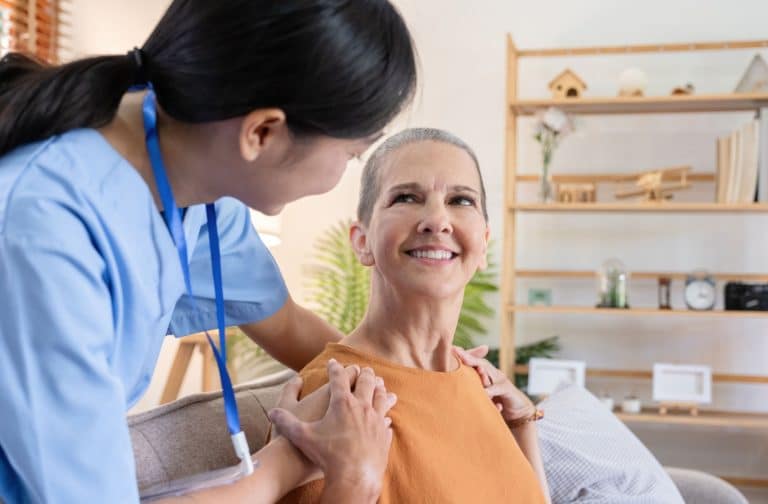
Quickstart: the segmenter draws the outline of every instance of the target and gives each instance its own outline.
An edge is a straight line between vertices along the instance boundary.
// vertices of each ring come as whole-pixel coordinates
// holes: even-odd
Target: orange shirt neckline
[[[448,371],[436,371],[413,367],[403,365],[376,355],[342,343],[327,343],[325,349],[326,350],[349,354],[362,358],[367,362],[392,369],[401,372],[406,372],[410,374],[419,374],[433,376],[454,376],[462,372],[462,368],[466,367],[458,358],[455,354],[451,354],[456,364],[456,368]]]

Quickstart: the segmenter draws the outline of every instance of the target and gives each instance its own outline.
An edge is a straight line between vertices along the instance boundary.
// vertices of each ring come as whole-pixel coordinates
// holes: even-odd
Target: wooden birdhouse
[[[580,98],[587,87],[585,83],[572,71],[570,69],[566,69],[553,79],[548,85],[554,99],[567,98]]]

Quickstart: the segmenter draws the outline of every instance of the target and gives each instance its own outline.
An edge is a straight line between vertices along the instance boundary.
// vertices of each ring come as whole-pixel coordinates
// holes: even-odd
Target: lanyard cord
[[[241,461],[241,469],[243,476],[253,473],[253,464],[245,435],[241,430],[237,405],[230,377],[226,367],[226,342],[220,247],[217,226],[216,212],[214,204],[206,204],[207,223],[214,284],[217,323],[219,334],[219,349],[206,329],[205,333],[216,360],[222,387],[227,426],[237,455]],[[186,290],[194,306],[198,308],[196,300],[192,293],[191,278],[188,260],[188,251],[181,218],[181,213],[175,202],[162,158],[157,130],[157,115],[154,92],[150,89],[144,98],[143,111],[146,144],[150,159],[159,195],[163,205],[163,216],[177,250],[183,272]]]

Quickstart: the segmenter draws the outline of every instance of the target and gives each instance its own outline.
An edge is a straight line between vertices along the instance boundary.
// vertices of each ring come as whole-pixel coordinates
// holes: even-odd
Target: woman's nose
[[[450,234],[453,230],[449,214],[446,208],[443,204],[430,203],[423,206],[423,214],[418,226],[418,232],[423,233],[445,233]]]

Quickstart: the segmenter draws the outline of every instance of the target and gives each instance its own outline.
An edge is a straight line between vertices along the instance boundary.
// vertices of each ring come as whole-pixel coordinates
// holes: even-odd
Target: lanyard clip
[[[243,431],[241,431],[231,436],[234,448],[236,454],[241,461],[241,473],[243,477],[247,476],[253,473],[254,469],[254,464],[249,451],[247,440]]]

